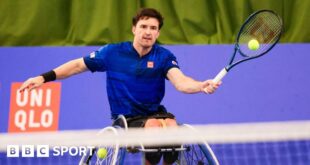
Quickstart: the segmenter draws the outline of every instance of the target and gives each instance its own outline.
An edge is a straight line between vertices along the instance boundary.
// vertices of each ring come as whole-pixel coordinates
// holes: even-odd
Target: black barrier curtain
[[[108,43],[128,40],[132,40],[131,25],[131,19],[138,9],[142,7],[150,7],[158,9],[163,15],[165,20],[160,37],[158,41],[163,44],[220,44],[233,43],[237,32],[243,21],[253,12],[262,9],[270,9],[276,11],[279,15],[283,17],[285,32],[280,42],[310,42],[310,17],[310,0],[28,0],[0,0],[0,46],[52,46],[75,45],[100,45]]]

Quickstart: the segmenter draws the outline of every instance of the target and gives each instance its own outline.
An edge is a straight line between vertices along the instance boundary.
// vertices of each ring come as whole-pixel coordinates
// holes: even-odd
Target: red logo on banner
[[[61,84],[58,82],[52,82],[44,84],[39,88],[35,89],[31,91],[25,90],[22,94],[18,90],[22,83],[12,83],[11,89],[10,108],[9,123],[8,132],[25,132],[48,131],[54,131],[58,129],[59,110],[60,104],[60,94]]]

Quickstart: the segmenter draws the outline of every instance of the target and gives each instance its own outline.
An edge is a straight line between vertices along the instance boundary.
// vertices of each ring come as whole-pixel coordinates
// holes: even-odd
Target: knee
[[[177,126],[178,125],[175,119],[173,119],[167,118],[166,120],[165,118],[165,122],[168,127],[173,126]]]
[[[156,119],[148,119],[145,124],[144,126],[145,128],[152,127],[161,127],[161,122]]]
[[[167,118],[168,119],[148,119],[145,124],[144,126],[145,128],[152,127],[165,127],[176,126],[178,125],[175,119],[171,119]]]

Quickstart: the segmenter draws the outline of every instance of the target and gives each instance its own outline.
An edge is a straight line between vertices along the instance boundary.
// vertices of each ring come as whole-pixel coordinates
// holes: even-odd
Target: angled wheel
[[[93,151],[88,151],[86,152],[91,154],[87,155],[83,155],[83,156],[80,161],[79,165],[89,165],[93,164],[98,165],[117,165],[122,164],[125,153],[125,151],[124,149],[119,147],[118,143],[116,143],[111,146],[98,146],[94,149],[91,150]],[[118,131],[115,127],[110,126],[101,130],[98,134],[99,134],[103,133],[107,131],[111,131],[117,135],[118,134],[117,130]],[[104,157],[100,158],[97,154],[97,153],[99,149],[103,149],[106,151],[106,155]]]
[[[216,157],[211,148],[206,141],[205,143],[195,144],[188,144],[181,146],[184,148],[186,148],[186,150],[182,151],[180,151],[179,158],[176,163],[176,164],[185,165],[219,165],[219,163]],[[182,126],[190,127],[188,128],[194,129],[192,126],[185,124]]]

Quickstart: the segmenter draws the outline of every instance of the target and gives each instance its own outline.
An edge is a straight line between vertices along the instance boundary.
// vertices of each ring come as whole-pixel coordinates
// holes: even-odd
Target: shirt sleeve
[[[165,61],[164,68],[164,75],[166,76],[168,72],[171,68],[180,68],[177,61],[176,57],[171,53],[172,54],[169,54]]]
[[[83,58],[85,63],[87,67],[91,72],[95,72],[97,71],[102,72],[106,71],[107,67],[106,68],[107,61],[107,57],[109,53],[109,45],[106,45],[104,46],[93,52],[92,52],[87,56],[86,56]]]

